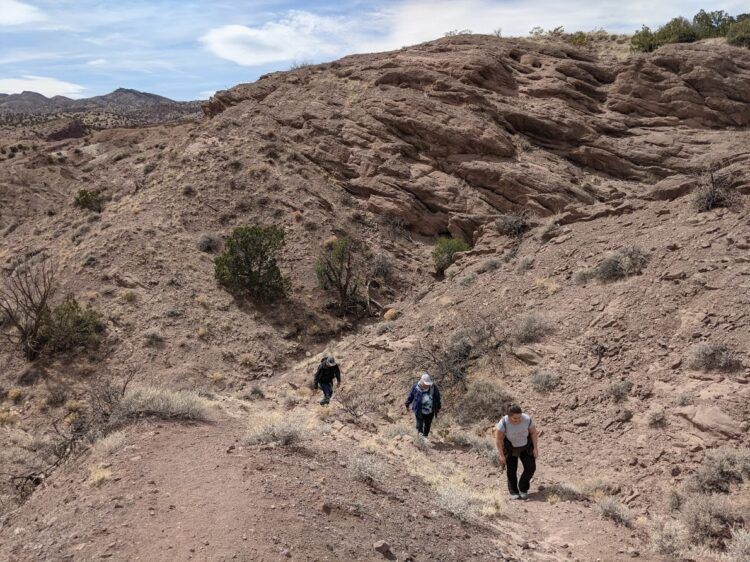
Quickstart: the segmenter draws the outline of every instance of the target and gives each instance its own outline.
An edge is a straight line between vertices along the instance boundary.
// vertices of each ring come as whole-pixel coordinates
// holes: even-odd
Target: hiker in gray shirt
[[[531,480],[536,469],[536,460],[539,456],[538,447],[538,433],[531,416],[524,413],[519,405],[513,404],[508,408],[508,412],[495,427],[495,436],[500,465],[505,467],[507,477],[508,489],[512,499],[527,499]],[[519,480],[517,476],[518,461],[519,457],[523,466],[523,472]]]

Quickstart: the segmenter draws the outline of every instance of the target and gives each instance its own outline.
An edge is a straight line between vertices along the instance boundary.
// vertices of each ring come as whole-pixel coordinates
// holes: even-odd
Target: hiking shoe
[[[528,498],[528,492],[520,492],[519,495],[521,497],[519,498],[524,500]]]
[[[517,500],[521,498],[520,494],[510,494],[510,498],[513,500]]]

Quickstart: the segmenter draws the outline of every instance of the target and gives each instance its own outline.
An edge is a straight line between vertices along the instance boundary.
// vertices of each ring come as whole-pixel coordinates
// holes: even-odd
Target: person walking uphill
[[[414,384],[406,400],[405,405],[408,412],[410,405],[415,415],[417,431],[426,439],[429,434],[431,425],[434,417],[436,417],[441,407],[441,399],[439,390],[436,384],[432,382],[428,373],[423,373],[419,381]]]
[[[506,468],[508,489],[512,499],[527,499],[531,480],[536,469],[536,460],[539,456],[538,447],[538,433],[531,417],[523,412],[520,406],[512,403],[508,410],[508,414],[504,416],[496,426],[496,445],[498,452],[500,465]],[[523,472],[519,480],[517,476],[518,462],[520,458],[523,468]]]
[[[333,394],[333,380],[336,379],[339,387],[341,384],[341,376],[340,369],[335,360],[332,356],[327,356],[322,359],[320,364],[317,369],[314,380],[314,389],[320,388],[325,396],[319,401],[320,405],[325,405],[329,403]]]

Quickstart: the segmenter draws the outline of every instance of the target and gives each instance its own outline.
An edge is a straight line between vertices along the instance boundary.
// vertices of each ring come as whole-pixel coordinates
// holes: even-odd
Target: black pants
[[[506,445],[504,451],[506,463],[506,470],[508,489],[511,494],[527,493],[530,487],[530,483],[536,469],[535,457],[533,455],[533,446],[530,441],[528,446],[518,453],[519,456],[514,456],[511,451],[510,443],[506,441]],[[517,476],[518,462],[520,458],[523,468],[523,472],[519,480]]]
[[[326,383],[322,382],[318,384],[323,392],[324,396],[320,403],[323,404],[327,404],[329,403],[333,393],[333,383]]]
[[[417,431],[425,437],[429,435],[430,430],[432,421],[435,413],[426,414],[422,414],[419,410],[416,413],[416,425]]]

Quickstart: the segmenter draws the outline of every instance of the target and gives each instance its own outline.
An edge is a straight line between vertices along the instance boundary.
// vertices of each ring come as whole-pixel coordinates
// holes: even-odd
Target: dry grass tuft
[[[92,467],[90,470],[90,476],[88,482],[90,486],[95,487],[99,487],[111,478],[113,472],[109,469],[100,467]]]
[[[149,387],[142,387],[129,390],[122,399],[122,406],[125,414],[130,417],[146,416],[155,417],[162,419],[204,421],[208,419],[208,402],[195,393],[188,391],[178,391]]]
[[[93,445],[92,450],[93,454],[102,458],[107,457],[118,450],[124,445],[126,436],[125,432],[121,431],[116,431],[100,439]]]
[[[632,526],[633,517],[628,508],[615,498],[607,496],[597,500],[595,505],[600,514],[605,518],[613,521],[618,524],[628,527]]]
[[[266,421],[251,429],[244,439],[244,445],[251,445],[275,443],[282,446],[289,446],[298,444],[302,440],[304,423],[300,419],[294,416],[290,417],[289,416],[283,417],[279,416]]]
[[[372,486],[381,484],[385,481],[387,471],[384,463],[371,455],[358,455],[351,458],[348,464],[348,468],[354,479]]]

